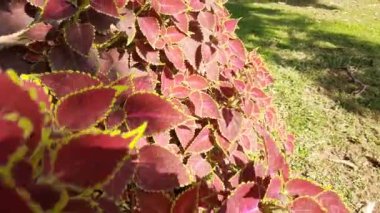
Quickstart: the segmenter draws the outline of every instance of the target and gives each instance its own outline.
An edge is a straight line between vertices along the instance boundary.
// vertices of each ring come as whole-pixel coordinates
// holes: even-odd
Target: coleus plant
[[[265,90],[273,80],[257,53],[247,51],[235,32],[239,20],[231,19],[223,0],[9,0],[2,0],[0,6],[0,67],[3,71],[0,77],[0,211],[33,212],[59,211],[68,212],[261,212],[281,211],[302,212],[349,212],[337,194],[308,180],[292,176],[287,159],[294,149],[294,137],[286,132],[284,123],[278,118],[270,96]]]

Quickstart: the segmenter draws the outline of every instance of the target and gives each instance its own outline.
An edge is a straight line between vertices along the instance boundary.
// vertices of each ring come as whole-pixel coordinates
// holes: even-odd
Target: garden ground
[[[296,176],[303,176],[314,180],[341,193],[350,209],[358,211],[370,202],[380,202],[380,7],[380,1],[376,0],[289,0],[282,2],[256,3],[252,0],[232,0],[226,5],[234,17],[241,17],[238,34],[244,41],[250,50],[255,49],[262,55],[276,80],[272,89],[279,112],[287,122],[289,130],[297,136],[297,150],[291,162]]]

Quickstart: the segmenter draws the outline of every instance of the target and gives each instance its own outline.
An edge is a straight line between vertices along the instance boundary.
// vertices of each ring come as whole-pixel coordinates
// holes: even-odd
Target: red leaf
[[[115,108],[117,109],[112,109],[112,110],[105,120],[104,126],[105,124],[106,129],[114,129],[119,127],[124,121],[126,117],[125,112],[122,108]]]
[[[218,50],[217,62],[218,62],[223,65],[227,65],[229,59],[228,57],[230,56],[227,56],[228,53],[229,52],[224,49],[226,48],[219,47]]]
[[[192,11],[200,11],[204,9],[205,7],[205,3],[204,3],[200,0],[190,0],[189,3],[190,8],[191,6]]]
[[[247,100],[243,103],[242,109],[247,117],[251,117],[256,116],[260,113],[260,111],[259,107],[256,102],[255,102],[251,99]]]
[[[212,172],[212,168],[209,162],[201,157],[199,154],[195,154],[197,155],[191,155],[187,162],[187,165],[192,173],[192,174],[198,178],[202,178],[208,175]]]
[[[43,7],[45,2],[45,0],[27,0],[29,3],[35,6],[39,7]]]
[[[344,204],[336,193],[331,191],[325,191],[319,194],[318,194],[316,199],[318,200],[322,207],[324,207],[328,212],[332,212],[346,213],[350,212]]]
[[[30,63],[35,63],[39,62],[43,60],[43,56],[42,55],[29,51],[31,52],[27,52],[23,57],[24,60]]]
[[[325,212],[322,208],[313,198],[309,197],[300,197],[296,199],[295,199],[290,207],[291,212],[306,212],[319,213],[323,213]]]
[[[205,28],[211,31],[214,31],[216,26],[216,18],[214,14],[210,12],[206,11],[201,11],[198,15],[197,19],[200,25]]]
[[[164,147],[167,147],[169,145],[171,138],[170,132],[168,131],[164,131],[166,132],[162,132],[158,134],[155,134],[153,137],[155,145],[156,144],[160,145]]]
[[[99,211],[100,210],[93,206],[92,206],[90,202],[84,199],[70,199],[66,205],[63,210],[63,212],[79,213],[91,213]]]
[[[101,13],[92,8],[90,8],[86,11],[86,15],[89,20],[90,23],[95,27],[97,31],[104,32],[108,31],[110,28],[111,24],[117,24],[118,20],[117,18]]]
[[[155,41],[155,45],[154,45],[156,49],[163,49],[165,47],[166,43],[166,28],[164,27],[162,27],[160,31],[159,38],[158,36],[156,43]]]
[[[181,153],[181,151],[178,145],[171,143],[168,144],[164,147],[169,150],[171,152],[177,154]]]
[[[148,126],[146,132],[149,135],[167,130],[185,121],[186,118],[184,114],[174,107],[174,105],[168,101],[152,93],[138,93],[131,96],[127,99],[125,104],[125,108],[127,115],[127,123],[129,127],[134,128],[140,125],[144,122],[148,122]]]
[[[206,126],[200,131],[193,141],[186,150],[187,152],[194,153],[201,153],[206,152],[212,149],[213,148],[213,144],[210,139],[210,129],[208,129],[212,127]]]
[[[159,65],[163,62],[160,61],[160,54],[159,50],[155,50],[147,43],[140,42],[136,42],[136,51],[140,58],[147,62],[148,63],[155,65]]]
[[[235,141],[236,139],[239,135],[241,131],[243,118],[241,113],[235,110],[227,108],[222,108],[222,113],[223,117],[219,119],[218,118],[218,123],[219,129],[222,135],[231,142]]]
[[[287,182],[285,186],[285,190],[287,191],[289,195],[294,196],[314,196],[322,192],[323,190],[324,189],[317,185],[309,181],[301,179],[292,179]]]
[[[138,17],[137,20],[139,27],[141,31],[146,38],[150,45],[154,48],[156,48],[155,44],[157,42],[161,32],[161,29],[158,20],[154,17]]]
[[[245,65],[245,61],[241,59],[236,56],[232,55],[231,57],[230,55],[229,61],[229,65],[233,68],[231,69],[239,70],[243,69]]]
[[[267,96],[261,89],[257,88],[252,88],[250,92],[251,92],[252,96],[256,98],[267,98]]]
[[[170,212],[170,210],[172,203],[170,199],[164,194],[160,192],[147,192],[140,190],[139,189],[136,193],[136,197],[138,202],[139,210],[139,212],[144,213],[165,213]]]
[[[221,212],[232,213],[238,212],[242,212],[259,213],[260,211],[258,207],[259,202],[260,200],[256,190],[255,189],[255,183],[250,182],[252,183],[246,183],[239,185],[229,198],[227,200],[225,204],[222,208]]]
[[[244,62],[245,62],[246,58],[246,51],[244,45],[242,41],[238,39],[234,39],[236,40],[229,40],[228,45],[228,46],[232,52],[231,53],[238,57],[238,58]]]
[[[275,199],[280,199],[281,195],[282,187],[283,187],[283,183],[282,179],[278,176],[274,176],[276,177],[272,178],[268,186],[265,196],[266,198]]]
[[[183,86],[177,86],[173,88],[171,92],[170,96],[173,97],[180,99],[184,99],[188,97],[192,91],[187,87]]]
[[[22,85],[21,85],[24,90],[28,91],[33,94],[35,94],[35,98],[34,95],[32,98],[37,102],[40,104],[44,104],[45,110],[48,110],[48,112],[51,108],[51,98],[48,93],[49,92],[45,90],[42,85],[40,85],[35,82],[27,80],[23,81],[22,80]]]
[[[165,65],[162,69],[161,76],[160,81],[161,79],[161,90],[162,94],[166,96],[170,96],[172,88],[175,86],[174,78],[171,70],[166,66]]]
[[[47,0],[47,3],[45,3],[45,8],[44,6],[42,16],[44,19],[51,20],[56,20],[63,19],[69,17],[74,14],[76,10],[75,6],[70,3],[69,1],[65,0]]]
[[[16,70],[21,73],[27,73],[32,72],[33,68],[29,62],[24,59],[25,54],[27,54],[28,48],[24,46],[21,46],[17,45],[19,46],[5,47],[0,50],[0,69],[7,70],[7,69],[11,69]]]
[[[194,91],[196,92],[191,93],[189,97],[192,103],[194,104],[195,108],[195,114],[200,117],[203,118],[207,117],[216,119],[221,117],[220,116],[218,106],[214,99],[209,95],[206,93],[198,91]]]
[[[94,40],[94,36],[95,30],[93,26],[94,25],[88,24],[90,23],[80,24],[75,23],[70,25],[65,29],[65,37],[67,44],[77,52],[80,54],[84,55],[88,55]]]
[[[294,152],[295,146],[295,139],[294,135],[290,134],[288,134],[285,141],[284,142],[284,147],[286,151],[288,154],[292,154]]]
[[[30,134],[30,137],[27,145],[31,150],[32,152],[39,142],[41,137],[41,133],[43,122],[43,117],[40,111],[38,104],[34,101],[33,101],[28,92],[24,90],[16,84],[4,73],[0,73],[0,115],[3,115],[7,113],[16,112],[21,116],[26,118],[30,120],[33,125],[33,130]]]
[[[16,122],[7,121],[3,120],[0,119],[0,130],[1,128],[0,135],[0,164],[1,166],[6,165],[8,161],[10,156],[22,145],[24,141],[23,134],[23,130],[18,126]]]
[[[285,164],[281,171],[282,173],[282,174],[284,181],[288,181],[289,180],[290,172],[290,167],[288,163],[285,163]]]
[[[229,185],[234,188],[238,186],[240,182],[240,172],[236,172],[238,173],[235,173],[232,177],[228,179]]]
[[[62,191],[60,189],[56,188],[55,189],[52,185],[46,184],[33,184],[27,188],[32,200],[33,200],[40,205],[43,210],[46,211],[53,209],[56,204],[60,201],[62,195]]]
[[[110,16],[118,18],[117,17],[119,16],[117,8],[115,2],[112,0],[107,1],[101,0],[90,0],[90,4],[92,8],[101,13],[103,13]]]
[[[197,212],[198,208],[198,202],[199,198],[198,197],[199,189],[199,185],[197,185],[193,187],[180,194],[174,202],[172,208],[172,212],[180,213]]]
[[[33,183],[33,166],[26,160],[20,160],[22,161],[18,161],[11,169],[11,173],[12,177],[15,182],[16,186],[19,187],[25,188],[29,186],[29,185]],[[1,142],[1,138],[0,140]]]
[[[71,93],[77,92],[83,89],[88,88],[94,86],[98,86],[102,83],[96,78],[86,73],[77,72],[69,71],[59,71],[55,72],[45,73],[38,76],[41,81],[41,83],[48,87],[51,92],[58,98],[63,97]]]
[[[240,146],[242,146],[244,152],[247,153],[259,151],[261,148],[260,143],[258,143],[257,139],[257,135],[254,131],[253,128],[249,128],[245,130],[243,131],[245,132],[241,133],[240,138],[238,142]]]
[[[122,64],[125,69],[129,71],[130,69],[129,59],[129,55],[128,53],[122,54],[115,48],[111,48],[111,49],[105,51],[101,51],[100,56],[100,65],[99,70],[96,74],[102,81],[106,83],[110,83],[110,81],[115,80],[116,75],[119,74],[117,68],[116,70],[112,69],[120,64]],[[122,79],[126,76],[122,75],[124,76],[116,80]]]
[[[196,90],[203,90],[208,88],[208,80],[200,75],[194,74],[188,77],[185,82],[191,89]]]
[[[130,0],[114,0],[117,7],[120,8],[124,7],[129,1]]]
[[[184,38],[187,36],[181,32],[176,28],[178,27],[173,26],[169,26],[166,30],[166,36],[165,34],[166,43],[171,44],[175,44],[179,42]]]
[[[200,46],[201,46],[200,42],[197,41],[189,37],[186,37],[180,41],[179,44],[182,49],[187,51],[183,51],[185,58],[194,69],[196,69],[199,67],[200,59]]]
[[[239,183],[243,182],[254,181],[256,184],[256,190],[258,195],[261,199],[264,197],[267,185],[268,185],[270,180],[266,178],[265,179],[266,174],[266,170],[267,169],[263,168],[262,164],[254,164],[251,160],[251,162],[246,163],[245,167],[239,172]]]
[[[53,27],[52,25],[41,22],[39,23],[37,23],[30,27],[28,29],[23,35],[24,36],[30,40],[33,41],[45,41],[46,36],[48,33]]]
[[[35,53],[39,54],[43,54],[49,47],[47,43],[43,41],[33,41],[35,42],[31,42],[26,45],[29,51]]]
[[[264,143],[266,148],[268,164],[269,174],[271,174],[271,175],[280,170],[286,165],[286,162],[284,157],[280,150],[273,139],[268,133],[264,133]]]
[[[136,170],[135,177],[135,181],[137,185],[141,188],[145,190],[152,191],[162,191],[171,190],[190,183],[190,179],[189,174],[181,160],[181,159],[166,149],[158,145],[148,145],[143,147],[139,151],[139,163]]]
[[[233,84],[238,91],[238,92],[243,93],[245,92],[246,88],[247,87],[246,82],[242,81],[244,80],[234,79]],[[249,98],[248,100],[250,100]]]
[[[192,140],[195,135],[195,131],[198,127],[194,120],[190,120],[188,121],[182,125],[180,125],[177,127],[175,129],[176,134],[182,147],[185,149],[189,144]]]
[[[184,0],[152,0],[152,5],[158,14],[159,13],[166,15],[172,15],[184,12],[186,8],[186,4],[185,4]]]
[[[60,46],[55,46],[49,51],[48,56],[49,63],[53,71],[60,70],[79,70],[82,72],[96,73],[99,67],[99,58],[95,49],[91,49],[88,57],[83,56],[75,52],[65,45],[58,45]]]
[[[122,213],[121,207],[117,205],[114,200],[111,199],[106,197],[102,197],[97,200],[97,205],[98,203],[99,207],[102,211],[102,212],[109,213]]]
[[[219,198],[224,197],[222,194],[225,189],[223,182],[222,182],[218,176],[214,174],[215,175],[212,175],[211,179],[207,181],[203,181],[200,183],[199,196],[199,204],[201,207],[208,208],[215,206],[221,206],[221,203]]]
[[[88,89],[82,92],[77,93],[67,96],[60,100],[56,107],[55,116],[59,125],[73,131],[80,130],[90,127],[96,124],[107,115],[115,100],[116,90],[109,88],[95,88],[93,89]]]
[[[235,186],[241,183],[249,182],[254,181],[256,185],[255,186],[255,192],[257,196],[256,198],[263,199],[266,192],[266,190],[270,180],[271,179],[267,178],[266,172],[266,168],[264,168],[262,164],[254,164],[251,160],[251,162],[246,161],[248,162],[244,162],[244,168],[242,169],[231,178],[229,180],[232,186]],[[241,167],[241,165],[237,164],[236,165],[236,166]]]
[[[136,33],[136,18],[137,20],[135,13],[131,10],[126,9],[123,15],[123,16],[120,17],[120,21],[117,24],[118,29],[121,31],[125,32],[128,38],[128,40],[127,44],[129,44],[134,40]]]
[[[0,10],[0,36],[12,34],[24,29],[25,28],[33,21],[33,18],[29,17],[25,12],[24,8],[26,3],[25,1],[9,1],[7,10]]]
[[[30,213],[34,212],[32,210],[26,201],[19,195],[15,189],[13,189],[6,187],[1,181],[0,183],[0,200],[1,198],[0,212],[11,212],[9,211],[15,212]]]
[[[239,20],[237,19],[228,19],[230,20],[226,20],[224,23],[224,28],[223,30],[227,32],[233,34],[231,33],[235,33],[236,28],[237,30]]]
[[[165,54],[168,59],[172,64],[173,62],[174,67],[179,70],[185,70],[186,68],[185,64],[185,60],[183,52],[181,48],[177,46],[168,46],[164,48]]]
[[[215,136],[216,142],[218,145],[226,154],[230,152],[231,151],[232,143],[228,140],[219,134],[219,133],[215,133]]]
[[[248,156],[242,151],[238,150],[232,146],[235,144],[232,144],[231,147],[229,160],[235,165],[238,167],[242,168],[242,167],[246,166],[247,162],[248,164],[249,162]]]
[[[90,187],[104,181],[116,170],[119,163],[128,155],[129,150],[128,146],[133,142],[135,136],[124,138],[120,136],[112,136],[104,134],[93,135],[91,134],[85,134],[73,138],[66,144],[61,146],[57,153],[56,159],[54,163],[54,173],[60,181],[82,187]]]
[[[180,85],[184,80],[185,82],[185,75],[182,73],[176,73],[178,74],[174,75],[174,80],[175,84],[174,82],[175,85]]]
[[[157,77],[155,73],[153,72],[145,72],[140,75],[138,73],[137,75],[131,74],[133,83],[134,92],[154,92],[156,87],[157,79]]]
[[[202,61],[205,65],[206,64],[210,63],[216,59],[217,55],[217,49],[212,46],[211,44],[203,43],[202,44],[201,49]]]
[[[179,30],[186,34],[189,32],[189,21],[190,21],[187,13],[183,12],[185,13],[181,13],[173,15],[173,21],[175,25],[176,25]]]
[[[107,195],[111,197],[115,200],[119,200],[121,197],[123,192],[127,186],[128,183],[131,182],[137,165],[137,156],[135,155],[130,155],[129,159],[125,161],[119,170],[102,188]],[[140,144],[142,140],[140,140],[138,144]]]

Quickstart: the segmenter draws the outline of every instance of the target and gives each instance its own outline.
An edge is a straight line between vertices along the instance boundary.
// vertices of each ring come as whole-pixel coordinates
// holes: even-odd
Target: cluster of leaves
[[[292,178],[287,160],[294,148],[294,137],[286,132],[284,124],[278,119],[270,98],[264,90],[273,80],[255,51],[248,53],[234,33],[239,20],[231,19],[223,0],[39,0],[6,0],[0,2],[0,27],[0,59],[0,69],[13,69],[22,74],[20,78],[10,72],[0,74],[0,184],[1,210],[15,209],[19,212],[38,211],[116,212],[121,211],[146,212],[266,212],[278,209],[295,211],[324,212],[349,212],[336,193],[304,179]]]

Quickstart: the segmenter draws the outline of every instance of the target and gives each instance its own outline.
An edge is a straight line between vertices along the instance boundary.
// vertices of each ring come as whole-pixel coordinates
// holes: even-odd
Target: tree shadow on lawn
[[[315,20],[303,15],[289,12],[278,9],[266,7],[250,3],[238,3],[228,3],[227,6],[233,17],[244,17],[240,20],[238,33],[239,37],[243,39],[247,45],[248,49],[259,48],[258,52],[262,54],[266,60],[272,61],[276,64],[286,67],[290,67],[315,81],[326,94],[336,102],[349,111],[361,114],[367,109],[378,116],[380,112],[380,44],[365,41],[353,36],[323,30],[324,28],[314,27],[318,24]]]
[[[321,4],[319,0],[232,0],[233,2],[244,3],[250,3],[254,2],[265,3],[274,2],[281,3],[294,6],[307,7],[312,7],[321,9],[332,10],[337,10],[340,8],[338,7],[333,5],[329,5],[322,3]]]

